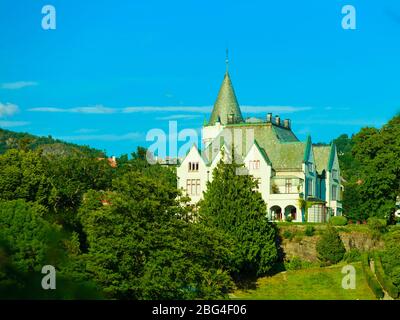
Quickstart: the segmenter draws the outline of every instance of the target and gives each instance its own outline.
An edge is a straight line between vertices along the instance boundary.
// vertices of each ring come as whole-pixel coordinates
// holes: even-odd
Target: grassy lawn
[[[344,276],[341,272],[342,268],[345,264],[322,268],[314,268],[281,272],[271,277],[265,277],[257,279],[257,287],[253,290],[238,290],[229,296],[233,299],[273,300],[353,300],[357,299],[362,300],[375,300],[375,296],[368,286],[361,268],[361,263],[352,263],[356,270],[356,289],[343,289],[341,283]]]

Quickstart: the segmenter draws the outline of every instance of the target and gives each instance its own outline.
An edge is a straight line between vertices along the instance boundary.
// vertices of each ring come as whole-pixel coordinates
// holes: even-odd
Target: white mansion
[[[198,203],[207,187],[207,182],[212,180],[212,172],[220,160],[227,161],[232,153],[236,162],[240,161],[244,166],[241,174],[251,174],[258,182],[258,189],[267,205],[268,209],[268,219],[273,220],[290,220],[300,222],[322,222],[327,221],[331,215],[341,215],[342,208],[341,201],[342,189],[340,171],[336,148],[334,144],[327,146],[314,146],[309,136],[305,142],[300,142],[291,129],[291,123],[289,119],[281,120],[279,116],[272,117],[271,113],[267,114],[265,119],[251,118],[243,119],[228,72],[226,72],[210,118],[208,123],[204,124],[202,131],[202,140],[204,148],[201,153],[194,144],[177,168],[178,188],[182,188],[191,199],[192,203]]]

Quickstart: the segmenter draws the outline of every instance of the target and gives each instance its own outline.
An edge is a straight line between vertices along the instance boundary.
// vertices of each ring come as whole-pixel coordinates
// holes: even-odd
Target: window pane
[[[190,179],[187,179],[186,182],[186,191],[188,195],[190,191]]]

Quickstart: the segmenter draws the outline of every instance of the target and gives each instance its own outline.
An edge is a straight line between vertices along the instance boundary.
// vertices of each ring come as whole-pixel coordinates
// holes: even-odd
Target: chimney
[[[278,125],[279,127],[280,123],[280,119],[279,115],[276,115],[275,120],[276,125]]]
[[[284,122],[284,127],[290,129],[290,120],[289,119],[285,119]]]
[[[268,113],[266,119],[267,122],[271,122],[272,120],[272,113]]]

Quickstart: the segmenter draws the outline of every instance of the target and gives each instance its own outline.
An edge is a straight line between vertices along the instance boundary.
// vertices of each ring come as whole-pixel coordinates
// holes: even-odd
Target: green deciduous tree
[[[98,289],[86,278],[82,276],[85,272],[84,265],[80,264],[80,269],[76,268],[77,264],[66,248],[65,242],[74,243],[74,239],[67,241],[67,235],[62,232],[61,226],[50,223],[43,218],[47,213],[47,209],[40,205],[20,200],[0,201],[0,299],[76,299],[99,298]],[[41,281],[44,275],[40,272],[45,265],[53,265],[57,271],[57,290],[42,290]]]
[[[400,229],[396,225],[389,233],[385,235],[385,248],[382,254],[382,263],[385,270],[386,275],[388,275],[391,280],[396,286],[400,290]]]
[[[96,190],[108,190],[111,186],[114,170],[105,159],[90,158],[78,156],[49,156],[45,158],[47,165],[47,174],[50,185],[50,190],[48,198],[48,206],[52,213],[55,220],[70,229],[77,231],[81,233],[79,222],[76,213],[81,204],[84,193],[91,189]]]
[[[123,299],[166,299],[209,298],[224,297],[232,284],[224,263],[229,255],[229,244],[218,231],[190,221],[194,218],[183,203],[177,201],[178,191],[158,179],[150,178],[138,172],[129,172],[113,181],[113,191],[107,192],[90,191],[85,196],[84,204],[79,212],[88,243],[88,251],[86,255],[87,269],[97,283],[101,286],[108,297]]]
[[[390,220],[394,212],[396,196],[400,194],[400,115],[397,115],[379,130],[374,128],[363,128],[354,138],[354,143],[353,152],[356,160],[360,162],[359,192],[361,200],[360,206],[360,210],[368,213],[369,216],[374,216]]]
[[[59,240],[59,235],[60,227],[51,224],[43,218],[47,211],[45,207],[34,203],[28,203],[21,199],[20,200],[4,201],[0,201],[0,238],[9,243],[12,256],[13,263],[20,271],[38,271],[45,264],[57,263],[52,258],[51,253],[56,247]]]
[[[26,151],[12,149],[0,156],[0,199],[9,200],[20,199],[24,199],[28,201],[36,201],[43,204],[46,204],[49,190],[49,185],[46,172],[47,168],[44,164],[40,152]]]
[[[400,115],[397,115],[380,129],[367,127],[361,129],[359,133],[350,138],[346,135],[342,135],[335,140],[338,150],[338,154],[342,173],[346,180],[343,202],[344,213],[349,219],[356,220],[365,220],[369,217],[373,216],[386,219],[392,223],[396,196],[400,194]]]

